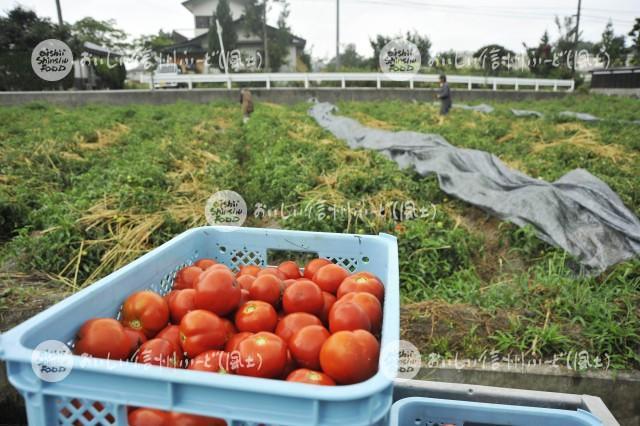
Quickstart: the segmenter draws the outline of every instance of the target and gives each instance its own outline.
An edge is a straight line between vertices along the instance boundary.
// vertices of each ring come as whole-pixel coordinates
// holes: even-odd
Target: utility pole
[[[265,69],[270,73],[270,65],[268,49],[267,30],[267,0],[264,0],[263,5],[263,39],[265,59]]]
[[[577,18],[574,37],[574,57],[572,63],[572,76],[575,76],[575,70],[578,52],[577,54],[577,51],[579,35],[579,30],[581,10],[581,0],[578,0]]]
[[[56,0],[57,12],[58,18],[58,22],[61,29],[63,26],[63,22],[61,9],[60,0]]]
[[[340,68],[340,49],[339,45],[340,41],[340,0],[336,0],[336,72],[338,72]]]

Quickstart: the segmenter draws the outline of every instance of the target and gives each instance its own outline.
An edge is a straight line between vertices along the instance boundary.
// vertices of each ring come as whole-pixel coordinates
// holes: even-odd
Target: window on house
[[[195,19],[195,27],[198,29],[205,28],[209,28],[210,24],[210,19],[212,19],[208,16],[196,16]]]

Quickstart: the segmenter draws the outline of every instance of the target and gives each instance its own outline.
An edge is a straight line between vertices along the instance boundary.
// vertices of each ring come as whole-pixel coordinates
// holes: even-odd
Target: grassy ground
[[[207,196],[220,189],[232,189],[242,194],[251,209],[259,202],[269,209],[304,212],[284,218],[276,214],[249,219],[249,225],[325,231],[366,233],[389,232],[399,236],[403,306],[402,333],[426,354],[434,352],[441,356],[478,357],[491,350],[547,359],[559,354],[586,350],[592,356],[608,354],[613,368],[638,368],[640,364],[640,260],[630,261],[612,268],[598,278],[574,278],[565,254],[536,239],[531,231],[500,222],[467,204],[445,197],[434,178],[421,178],[373,152],[353,151],[319,128],[306,114],[307,104],[288,107],[260,103],[248,125],[242,127],[236,104],[191,105],[181,103],[168,106],[149,106],[62,108],[40,104],[0,109],[0,257],[0,312],[7,328],[15,305],[33,309],[89,284],[187,228],[204,223],[203,208]],[[492,115],[456,110],[442,122],[433,105],[397,103],[341,103],[341,112],[374,127],[439,132],[455,145],[491,151],[522,172],[552,180],[576,167],[584,167],[607,182],[636,214],[640,213],[640,145],[637,126],[619,123],[585,124],[555,119],[512,118],[506,110],[511,107],[554,113],[568,109],[608,118],[639,119],[640,101],[578,96],[560,100],[498,105]],[[382,215],[338,214],[334,219],[331,205],[374,208],[395,202],[400,206],[411,199],[427,213],[425,218],[397,223],[390,204]]]

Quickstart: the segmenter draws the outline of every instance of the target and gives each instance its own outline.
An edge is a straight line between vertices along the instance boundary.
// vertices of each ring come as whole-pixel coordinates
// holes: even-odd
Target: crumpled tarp
[[[540,118],[544,116],[541,112],[531,110],[527,110],[511,109],[512,114],[519,117],[523,117],[534,116]]]
[[[395,161],[401,167],[413,167],[421,175],[436,174],[441,188],[444,192],[479,207],[493,215],[521,226],[531,225],[542,240],[566,250],[586,266],[584,273],[598,273],[612,265],[640,254],[640,221],[624,205],[619,196],[601,180],[582,169],[573,170],[552,183],[530,177],[508,167],[497,157],[487,152],[453,147],[441,135],[402,131],[395,132],[369,128],[350,118],[334,115],[335,107],[328,103],[315,103],[308,112],[320,125],[353,148],[364,148],[378,151]]]
[[[451,106],[454,108],[458,108],[461,109],[474,111],[484,113],[492,113],[495,109],[491,106],[486,104],[482,104],[471,106],[465,104],[455,103]]]
[[[561,117],[570,118],[575,118],[582,121],[592,122],[593,121],[598,121],[601,119],[597,117],[590,114],[584,113],[578,113],[570,111],[564,111],[559,113],[560,118]]]

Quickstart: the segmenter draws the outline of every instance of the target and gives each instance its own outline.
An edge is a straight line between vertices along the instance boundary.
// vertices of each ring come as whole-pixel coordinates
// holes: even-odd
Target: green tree
[[[268,43],[266,18],[267,4],[267,0],[260,1],[258,0],[247,0],[245,4],[244,17],[244,24],[246,35],[258,35],[262,41],[263,49],[259,52],[262,56],[264,69],[269,72],[270,66],[268,55],[269,48]]]
[[[215,11],[213,14],[208,37],[209,54],[219,54],[222,50],[220,44],[216,22],[219,22],[222,30],[222,40],[225,52],[229,52],[235,49],[237,44],[237,36],[236,27],[230,9],[228,0],[219,0]]]
[[[277,72],[287,61],[289,54],[289,48],[291,41],[291,30],[287,23],[287,21],[289,14],[289,2],[283,1],[283,6],[277,22],[277,27],[275,31],[268,31],[269,47],[268,53],[271,70]]]
[[[90,17],[86,17],[71,24],[71,34],[81,43],[89,42],[118,51],[124,51],[130,48],[131,44],[127,42],[128,34],[122,30],[116,27],[116,22],[113,20],[101,21]]]
[[[33,71],[31,63],[31,52],[41,41],[48,39],[58,39],[66,42],[71,48],[75,57],[78,53],[76,44],[72,39],[67,26],[61,28],[53,23],[47,18],[41,18],[34,12],[18,6],[8,12],[6,17],[0,16],[0,90],[4,91],[13,90],[40,90],[66,88],[73,86],[73,72],[60,82],[48,82],[39,78]]]
[[[502,72],[511,70],[513,68],[513,64],[515,60],[515,53],[498,44],[491,44],[481,48],[472,55],[478,62],[480,67],[488,74],[493,75],[497,75]]]
[[[523,43],[527,53],[529,69],[537,76],[544,77],[548,77],[552,71],[553,67],[553,47],[550,41],[549,33],[545,30],[541,38],[537,47],[529,48]]]
[[[612,22],[610,20],[603,31],[601,41],[593,45],[592,53],[598,56],[603,63],[609,66],[625,66],[627,50],[625,47],[625,35],[615,36]]]
[[[247,35],[251,34],[258,35],[262,41],[263,45],[261,53],[266,71],[278,71],[281,66],[285,63],[289,53],[289,46],[291,42],[291,31],[287,23],[289,12],[289,3],[285,0],[271,0],[282,4],[282,9],[278,19],[277,28],[268,27],[265,21],[268,5],[266,0],[260,2],[257,0],[249,0],[245,3],[244,22],[244,27]]]
[[[385,45],[389,43],[393,39],[390,37],[378,34],[375,39],[369,39],[370,44],[373,50],[373,55],[370,61],[370,67],[374,69],[379,69],[379,57],[382,50]]]
[[[346,45],[342,52],[340,54],[340,62],[341,66],[348,69],[367,68],[370,62],[362,56],[358,54],[355,44],[351,43]],[[329,69],[335,70],[335,56],[330,62]]]
[[[628,34],[631,38],[632,42],[630,49],[632,54],[632,58],[631,60],[632,64],[636,65],[640,65],[640,18],[636,18],[635,23],[632,29]]]
[[[170,32],[166,32],[161,29],[157,34],[143,35],[135,39],[132,44],[135,49],[140,50],[147,50],[155,52],[159,52],[164,48],[176,44]]]
[[[407,32],[406,39],[416,45],[421,55],[421,60],[422,64],[426,64],[430,59],[430,50],[432,45],[430,39],[426,35],[422,36],[415,31],[413,32]]]

